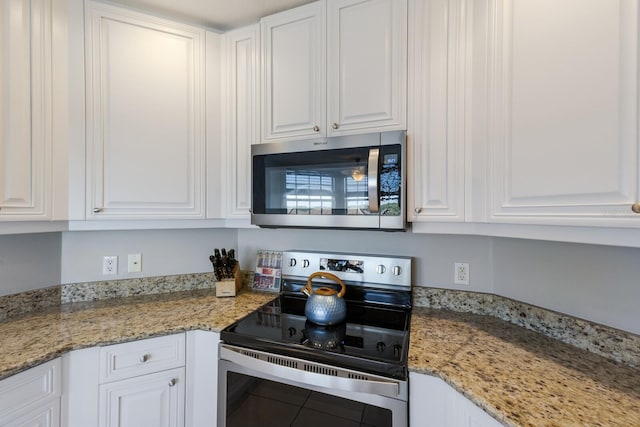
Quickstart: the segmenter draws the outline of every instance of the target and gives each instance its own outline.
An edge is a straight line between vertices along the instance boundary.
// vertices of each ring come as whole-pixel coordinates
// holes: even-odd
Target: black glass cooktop
[[[306,297],[297,295],[283,294],[222,331],[221,339],[226,343],[333,365],[406,380],[407,372],[406,366],[409,337],[410,307],[400,307],[357,301],[347,301],[347,318],[345,322],[332,326],[320,326],[307,321],[304,312]]]

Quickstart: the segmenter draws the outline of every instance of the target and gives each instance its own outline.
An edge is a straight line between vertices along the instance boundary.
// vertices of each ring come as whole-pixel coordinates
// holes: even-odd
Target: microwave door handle
[[[369,210],[372,213],[379,213],[379,203],[378,180],[378,172],[379,152],[379,148],[373,148],[369,150],[368,167],[368,188]]]

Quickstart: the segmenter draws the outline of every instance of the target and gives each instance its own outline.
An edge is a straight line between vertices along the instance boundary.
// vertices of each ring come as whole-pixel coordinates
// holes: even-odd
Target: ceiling
[[[195,24],[224,31],[257,22],[259,18],[304,4],[309,3],[314,0],[179,0],[114,0],[118,3],[137,9]]]

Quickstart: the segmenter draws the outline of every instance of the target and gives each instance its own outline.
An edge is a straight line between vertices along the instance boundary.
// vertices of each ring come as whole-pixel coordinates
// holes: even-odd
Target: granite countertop
[[[219,331],[275,297],[273,294],[244,291],[235,297],[217,298],[214,290],[200,290],[104,300],[102,301],[67,304],[42,310],[0,322],[0,335],[2,342],[0,353],[0,379],[52,359],[72,350],[100,345],[117,343],[191,330],[206,330]]]
[[[413,310],[409,356],[409,371],[430,374],[441,378],[504,424],[510,426],[640,426],[640,371],[493,317],[418,307]]]
[[[412,319],[409,371],[439,376],[506,426],[640,426],[640,371],[489,316],[415,307]],[[113,299],[95,302],[64,304],[0,322],[1,349],[0,354],[0,379],[24,370],[75,349],[135,340],[190,330],[220,330],[272,299],[273,294],[244,291],[234,298],[216,298],[213,289]]]

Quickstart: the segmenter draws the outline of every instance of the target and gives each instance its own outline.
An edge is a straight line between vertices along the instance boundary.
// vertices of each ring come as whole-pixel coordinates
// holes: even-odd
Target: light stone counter
[[[490,316],[418,307],[414,307],[411,330],[411,343],[409,351],[409,369],[414,372],[430,374],[441,378],[506,426],[640,426],[640,370],[619,363]]]
[[[510,426],[640,426],[640,370],[627,366],[493,317],[414,306],[409,354],[409,370],[440,377],[503,423]],[[66,304],[45,308],[0,321],[0,378],[4,378],[75,349],[134,340],[189,330],[220,330],[272,299],[274,294],[255,293],[245,290],[234,298],[215,298],[215,290],[201,289],[189,291]]]
[[[217,298],[211,289],[135,297],[110,299],[101,301],[66,304],[8,319],[0,323],[0,379],[52,359],[72,350],[100,345],[129,341],[190,330],[208,330],[219,331],[275,297],[271,294],[242,291],[237,297]]]

